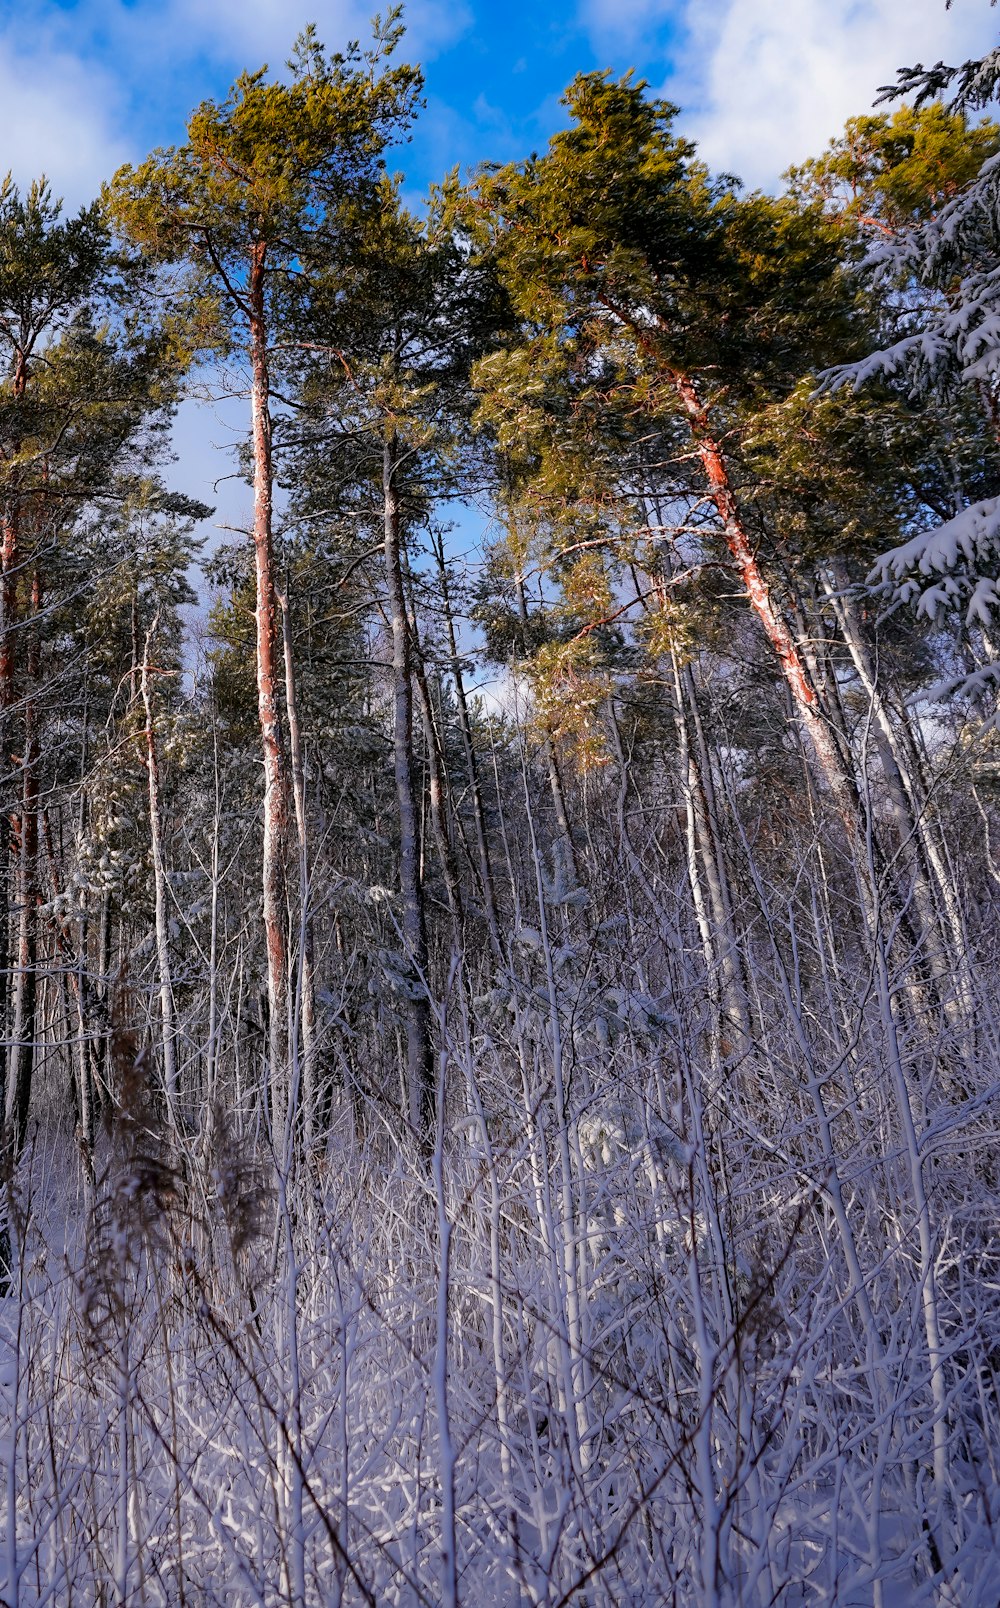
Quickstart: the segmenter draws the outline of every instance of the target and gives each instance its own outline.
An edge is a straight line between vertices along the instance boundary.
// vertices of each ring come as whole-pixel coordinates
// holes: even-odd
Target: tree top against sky
[[[451,166],[518,159],[566,123],[559,96],[576,72],[610,68],[617,76],[631,67],[680,108],[679,133],[695,139],[711,167],[737,171],[749,184],[774,185],[786,167],[816,154],[852,114],[865,113],[880,85],[893,80],[899,66],[979,56],[995,41],[996,15],[986,0],[962,0],[947,10],[943,0],[803,0],[782,9],[767,0],[565,0],[543,8],[516,0],[501,8],[482,0],[409,0],[402,58],[424,65],[428,105],[398,163],[416,196]],[[180,144],[191,105],[222,97],[238,72],[268,64],[280,73],[295,35],[311,21],[332,50],[370,34],[368,0],[229,0],[40,0],[0,0],[0,101],[6,110],[0,172],[9,166],[22,186],[45,170],[56,193],[75,205],[89,200],[119,164],[139,161],[152,146]]]

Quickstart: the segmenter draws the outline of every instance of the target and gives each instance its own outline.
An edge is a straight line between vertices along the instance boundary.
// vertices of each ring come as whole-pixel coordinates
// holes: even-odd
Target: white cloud
[[[351,37],[367,35],[364,6],[351,0],[312,0],[297,0],[291,6],[278,0],[169,0],[161,17],[164,35],[173,37],[173,49],[189,54],[206,48],[219,58],[253,69],[267,62],[275,70],[280,69],[289,55],[295,37],[308,21],[316,21],[319,39],[332,48],[343,45]],[[152,20],[144,7],[138,9],[143,31],[147,31]]]
[[[791,0],[688,0],[683,17],[688,37],[665,90],[685,108],[681,128],[697,139],[702,154],[713,168],[737,172],[748,184],[772,187],[790,164],[819,153],[849,117],[869,109],[880,85],[893,82],[898,66],[947,60],[952,63],[983,54],[995,42],[998,19],[985,0],[966,0],[947,11],[943,0]],[[650,0],[646,16],[678,10]],[[591,0],[592,5],[606,7],[610,0]]]
[[[44,172],[55,195],[64,198],[70,210],[95,198],[101,184],[129,154],[115,127],[116,90],[106,76],[66,54],[18,51],[0,37],[0,106],[3,110],[0,143],[0,174],[9,170],[22,188]]]
[[[179,105],[175,138],[181,137],[190,101],[176,85],[200,57],[225,64],[232,73],[267,62],[280,71],[297,34],[309,20],[317,23],[319,36],[330,49],[342,48],[352,36],[367,41],[373,0],[261,0],[84,0],[69,11],[47,0],[9,9],[0,1],[0,176],[9,169],[22,187],[43,172],[71,208],[93,199],[100,187],[122,162],[142,158],[149,143],[141,130],[144,83],[161,105],[176,97]],[[471,16],[463,0],[410,0],[401,59],[428,59],[467,28]]]
[[[69,11],[52,0],[39,0],[21,15],[13,11],[4,31],[9,42],[26,51],[40,26],[69,53],[114,63],[120,78],[135,81],[140,75],[160,77],[202,57],[234,69],[257,68],[266,61],[273,70],[282,69],[296,37],[308,23],[315,23],[319,39],[331,50],[342,49],[352,37],[365,45],[370,38],[371,0],[130,0],[82,0]],[[406,33],[401,55],[430,57],[461,34],[472,18],[465,0],[411,0],[405,11]]]
[[[789,165],[819,152],[850,116],[869,109],[880,86],[894,81],[898,66],[946,60],[953,63],[982,54],[996,42],[997,15],[986,0],[961,0],[949,10],[943,0],[579,0],[578,17],[596,51],[618,57],[631,50],[646,61],[645,76],[656,77],[649,58],[671,56],[673,66],[663,91],[683,108],[682,129],[697,139],[701,152],[713,167],[737,172],[750,184],[773,187]]]

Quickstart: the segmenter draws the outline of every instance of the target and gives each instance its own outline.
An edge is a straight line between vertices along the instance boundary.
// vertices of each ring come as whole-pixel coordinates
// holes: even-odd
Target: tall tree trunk
[[[831,576],[822,576],[823,591],[833,611],[856,672],[873,708],[880,739],[880,759],[903,836],[914,840],[925,863],[920,872],[927,884],[925,892],[933,906],[935,891],[941,907],[942,938],[966,987],[965,958],[968,945],[955,885],[944,856],[926,798],[922,797],[919,760],[906,717],[892,719],[850,593],[849,579],[843,566],[835,563]]]
[[[672,381],[689,423],[694,443],[708,482],[709,493],[722,525],[724,537],[751,605],[761,623],[778,660],[800,722],[816,760],[822,782],[831,797],[852,842],[858,837],[857,793],[821,709],[818,696],[785,618],[775,603],[761,571],[730,480],[724,450],[711,425],[708,411],[701,401],[693,381],[686,375],[675,371]]]
[[[20,512],[15,491],[14,500],[0,508],[0,605],[3,609],[0,624],[0,712],[6,713],[14,702],[15,634],[17,619],[17,583],[20,564]],[[15,403],[20,403],[24,398],[27,382],[27,366],[23,352],[17,350],[15,354],[12,381],[12,395]],[[21,442],[15,438],[10,444],[9,453],[15,458]],[[9,744],[10,733],[5,731],[4,736]]]
[[[15,649],[17,614],[18,520],[16,507],[3,509],[0,527],[0,686],[0,760],[13,764],[13,709],[15,701]],[[0,1110],[6,1111],[11,1099],[10,1076],[12,1055],[15,978],[11,965],[17,945],[15,926],[19,895],[18,853],[19,849],[17,815],[12,805],[10,817],[4,806],[4,888],[6,908],[4,914],[4,1038],[0,1054],[0,1077],[4,1081],[0,1093]]]
[[[140,669],[140,685],[146,724],[146,761],[155,911],[155,933],[159,979],[164,1085],[168,1115],[176,1131],[177,1124],[177,1092],[176,1033],[169,942],[168,895],[163,843],[159,764],[150,681],[149,652],[158,621],[156,616],[145,640]]]
[[[74,1049],[76,1087],[74,1105],[77,1115],[75,1138],[83,1167],[85,1188],[91,1201],[95,1182],[94,1150],[97,1110],[97,1102],[93,1067],[99,1043],[103,1048],[109,1037],[109,1024],[106,1003],[95,991],[87,965],[88,923],[86,891],[80,888],[77,915],[79,938],[75,946],[68,922],[62,915],[52,914],[51,931],[64,976],[68,979],[75,1000],[77,1016]],[[57,908],[66,896],[59,874],[48,809],[41,810],[41,829],[49,871],[52,899]]]
[[[408,613],[411,648],[411,666],[421,714],[427,756],[430,814],[443,875],[456,948],[460,950],[463,942],[464,916],[460,882],[449,827],[446,785],[446,769],[443,745],[434,712],[418,630],[411,585],[411,595]]]
[[[691,378],[675,371],[671,379],[684,410],[728,547],[751,604],[778,659],[788,693],[818,770],[818,775],[842,823],[857,876],[857,885],[870,933],[879,920],[877,889],[865,876],[866,859],[864,810],[853,771],[841,752],[834,733],[824,715],[817,692],[785,617],[775,603],[759,566],[729,476],[724,450]],[[938,1007],[952,1017],[951,991],[946,980],[934,979],[936,998],[929,998],[922,980],[912,978],[906,987],[916,1019],[932,1023]],[[873,862],[881,868],[881,857],[875,841]]]
[[[0,915],[0,1038],[0,1113],[5,1107],[7,1063],[11,1032],[12,978],[12,923],[16,901],[13,895],[12,881],[14,874],[14,844],[10,818],[5,810],[0,810],[0,888],[10,894]],[[0,755],[5,751],[0,741]]]
[[[22,791],[19,837],[18,916],[17,960],[13,996],[12,1048],[9,1079],[6,1092],[5,1121],[15,1157],[19,1155],[25,1139],[35,1055],[37,989],[38,875],[39,743],[37,729],[37,688],[40,666],[40,646],[37,625],[31,626],[27,657],[27,684],[24,718],[24,752],[22,758]],[[41,609],[41,581],[37,566],[32,574],[31,615],[36,622]]]
[[[0,507],[0,755],[5,760],[12,759],[13,742],[12,713],[15,701],[16,647],[18,576],[20,565],[20,512],[16,490]],[[4,1039],[0,1055],[0,1077],[4,1081],[0,1093],[0,1107],[6,1114],[15,1098],[11,1085],[13,1018],[16,1013],[16,985],[10,974],[11,949],[15,948],[13,921],[19,898],[18,832],[16,818],[5,829],[7,851],[4,868],[6,872],[5,959],[8,963],[4,979]],[[27,383],[27,366],[23,350],[15,348],[11,389],[15,404],[23,400]],[[9,456],[15,457],[21,444],[16,438],[10,443]],[[1,1252],[9,1263],[8,1245]]]
[[[277,595],[281,612],[285,681],[285,697],[288,722],[293,794],[299,853],[300,919],[299,1007],[301,1062],[301,1103],[303,1123],[303,1141],[308,1151],[316,1138],[317,1085],[313,924],[310,903],[310,881],[305,803],[305,781],[295,677],[290,614],[287,595],[283,592]]]
[[[273,1139],[280,1150],[287,1113],[289,1023],[287,912],[285,862],[288,822],[288,777],[281,729],[276,661],[278,634],[272,532],[273,477],[268,353],[264,293],[266,248],[262,241],[253,246],[248,287],[252,370],[251,403],[254,470],[253,491],[254,504],[253,535],[256,591],[256,677],[264,775],[262,883],[268,998],[268,1058]]]
[[[558,831],[558,839],[561,853],[565,856],[566,870],[570,872],[574,883],[580,882],[579,866],[565,801],[565,795],[554,744],[550,735],[546,734],[543,743],[543,750]],[[515,574],[515,589],[522,632],[522,649],[526,654],[528,615],[523,580],[520,574]]]
[[[679,664],[676,650],[672,648],[678,716],[686,731],[684,746],[687,756],[690,793],[703,866],[713,914],[713,939],[723,980],[723,1000],[729,1028],[735,1031],[737,1057],[743,1057],[752,1041],[747,989],[740,947],[735,924],[710,761],[693,674],[689,664]]]
[[[433,1143],[434,1121],[434,1086],[429,1001],[427,995],[428,954],[423,889],[421,884],[418,819],[413,770],[412,731],[411,648],[401,564],[401,516],[396,473],[396,437],[387,428],[383,446],[384,552],[393,651],[394,765],[400,825],[400,876],[403,899],[403,935],[409,972],[410,995],[406,1005],[407,1077],[410,1121],[422,1149],[429,1153]]]
[[[500,955],[500,927],[478,765],[472,738],[471,724],[460,655],[458,649],[442,540],[439,536],[433,543],[438,572],[442,606],[445,622],[463,753],[469,780],[469,790],[472,803],[478,861],[478,870],[483,896],[484,907],[494,947]]]
[[[0,520],[0,607],[2,611],[0,622],[0,712],[3,716],[5,727],[9,726],[9,712],[14,702],[15,644],[17,621],[17,579],[20,560],[17,509],[5,509]],[[9,749],[12,735],[8,728],[4,733],[4,750]]]
[[[219,1053],[219,1006],[218,1002],[219,980],[219,926],[220,860],[219,845],[222,805],[220,790],[217,720],[213,712],[213,776],[214,804],[212,822],[210,923],[208,994],[208,1014],[205,1049],[205,1090],[202,1117],[202,1132],[208,1134],[217,1098],[217,1076]]]

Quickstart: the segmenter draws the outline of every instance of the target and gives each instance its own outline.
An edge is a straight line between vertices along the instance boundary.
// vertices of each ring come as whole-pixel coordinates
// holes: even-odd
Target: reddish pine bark
[[[856,827],[856,799],[836,744],[822,714],[819,701],[789,627],[776,606],[759,567],[731,485],[722,446],[712,429],[710,419],[691,378],[676,371],[672,377],[676,392],[684,409],[709,487],[709,493],[722,523],[724,538],[735,563],[747,595],[775,653],[818,764],[821,777],[853,837]]]
[[[15,505],[4,508],[0,514],[0,603],[2,607],[2,626],[0,630],[0,713],[7,711],[14,704],[15,648],[15,629],[17,617],[17,584],[20,555],[18,510]],[[17,352],[12,381],[12,393],[16,403],[24,397],[27,381],[27,366],[23,353]],[[8,744],[10,734],[6,733]]]

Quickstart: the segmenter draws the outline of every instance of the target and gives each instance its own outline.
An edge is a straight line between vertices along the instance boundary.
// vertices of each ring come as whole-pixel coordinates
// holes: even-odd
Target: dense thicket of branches
[[[530,160],[447,183],[412,217],[383,164],[416,112],[420,75],[394,63],[400,30],[391,14],[368,51],[330,57],[308,32],[283,79],[256,72],[192,116],[186,143],[114,176],[97,205],[68,220],[43,186],[0,189],[0,817],[3,1162],[0,1591],[3,1603],[679,1605],[934,1604],[996,1608],[1000,1567],[1000,1261],[997,1253],[1000,887],[995,691],[1000,393],[989,299],[1000,264],[993,194],[1000,130],[938,100],[860,119],[773,198],[712,176],[643,83],[584,74],[566,92],[567,128]],[[253,528],[220,544],[207,511],[170,489],[164,433],[186,385],[244,391]]]

